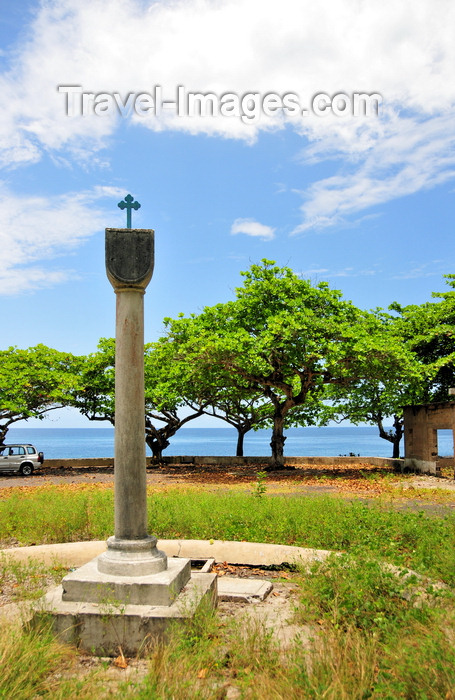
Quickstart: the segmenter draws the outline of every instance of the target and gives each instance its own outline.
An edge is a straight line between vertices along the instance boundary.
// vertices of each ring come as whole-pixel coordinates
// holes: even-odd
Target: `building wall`
[[[446,429],[455,430],[455,401],[442,403],[408,406],[404,408],[404,425],[405,459],[421,460],[427,462],[438,462],[438,452],[437,429]]]

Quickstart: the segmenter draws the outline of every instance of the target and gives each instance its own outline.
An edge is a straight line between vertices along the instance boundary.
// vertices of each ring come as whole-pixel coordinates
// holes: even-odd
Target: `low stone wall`
[[[297,457],[285,457],[285,465],[289,466],[312,465],[331,465],[342,466],[363,463],[375,466],[393,468],[397,470],[402,470],[404,460],[400,459],[373,457],[350,457],[301,456]],[[255,466],[268,466],[270,459],[266,457],[253,456],[245,457],[221,456],[164,456],[160,463],[166,465],[173,464],[207,466],[211,465],[226,466],[248,465]],[[54,468],[113,467],[114,463],[114,458],[85,458],[81,459],[45,459],[44,466],[48,468]],[[156,464],[151,457],[147,457],[147,467],[152,467]]]
[[[47,468],[70,468],[93,467],[114,467],[114,458],[92,458],[70,459],[46,459],[45,457],[43,466]]]

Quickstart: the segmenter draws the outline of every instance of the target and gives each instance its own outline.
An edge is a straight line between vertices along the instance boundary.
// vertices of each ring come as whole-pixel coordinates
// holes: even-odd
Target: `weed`
[[[311,575],[295,573],[292,587],[299,586],[301,599],[296,612],[297,620],[313,629],[311,640],[290,642],[284,655],[278,645],[276,635],[253,615],[221,619],[208,607],[203,607],[184,623],[172,625],[166,642],[151,643],[146,653],[148,672],[144,679],[122,676],[114,687],[102,673],[107,670],[108,663],[98,665],[99,672],[83,671],[72,662],[73,655],[55,643],[45,626],[35,632],[3,630],[0,640],[0,660],[3,670],[0,682],[0,697],[17,698],[41,697],[56,700],[71,697],[85,699],[114,697],[163,700],[174,698],[213,700],[225,697],[264,698],[329,698],[333,700],[359,700],[366,698],[450,698],[455,682],[455,651],[452,631],[455,627],[455,601],[451,593],[442,599],[431,599],[418,608],[412,604],[412,578],[394,575],[375,560],[365,556],[355,557],[348,554],[332,557],[313,568]],[[117,611],[117,606],[106,600],[106,616]]]
[[[259,471],[257,474],[257,479],[255,484],[255,488],[253,492],[253,495],[258,498],[262,498],[262,496],[266,493],[267,487],[266,485],[267,473],[263,471]]]
[[[34,600],[43,595],[44,591],[50,584],[59,582],[63,576],[67,573],[67,568],[56,562],[49,566],[44,564],[36,559],[30,558],[25,562],[17,561],[12,557],[4,553],[0,553],[0,589],[3,595],[8,599],[12,601],[21,600]]]
[[[0,677],[0,697],[21,700],[28,698],[46,696],[51,698],[57,682],[53,675],[58,668],[66,667],[73,654],[69,649],[55,642],[50,631],[50,627],[45,625],[35,630],[23,631],[16,627],[3,627],[0,637],[0,663],[2,670]]]
[[[338,556],[333,554],[325,561],[314,566],[311,571],[311,576],[305,579],[303,596],[300,610],[302,617],[330,624],[335,629],[346,630],[353,627],[362,630],[375,630],[377,635],[388,629],[391,624],[406,624],[410,619],[423,620],[427,610],[414,605],[415,578],[411,577],[401,577],[381,562],[364,556],[356,557],[349,554]]]
[[[310,663],[303,664],[294,657],[294,673],[309,697],[348,698],[432,698],[449,697],[455,680],[453,639],[443,628],[450,629],[455,613],[453,594],[449,594],[442,600],[434,597],[422,605],[414,605],[412,577],[399,577],[381,564],[366,557],[356,559],[349,555],[334,556],[313,568],[311,577],[301,578],[301,603],[297,614],[300,621],[316,623],[320,631],[311,642],[309,653]]]

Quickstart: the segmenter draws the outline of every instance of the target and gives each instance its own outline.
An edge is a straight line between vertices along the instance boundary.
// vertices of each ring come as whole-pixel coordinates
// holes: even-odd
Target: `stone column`
[[[128,540],[144,539],[147,535],[146,490],[144,408],[144,347],[143,324],[143,299],[144,289],[119,286],[115,288],[116,298],[116,315],[115,404],[115,531],[115,538]]]
[[[147,529],[144,375],[144,318],[143,301],[146,288],[153,274],[154,258],[154,231],[147,229],[106,229],[106,265],[107,275],[116,293],[115,423],[115,449],[114,472],[115,496],[115,521],[114,536],[107,539],[108,549],[98,560],[98,570],[103,573],[130,576],[141,576],[157,573],[167,568],[167,557],[156,548],[156,537],[148,536]]]
[[[107,274],[116,294],[116,405],[115,438],[115,534],[107,540],[107,551],[66,575],[58,587],[47,593],[33,618],[49,624],[50,617],[54,631],[64,642],[68,642],[85,651],[103,656],[123,654],[133,657],[156,639],[163,639],[169,624],[190,619],[202,603],[215,607],[217,599],[217,573],[191,573],[191,558],[168,557],[156,547],[157,539],[147,534],[145,436],[143,352],[143,305],[145,289],[152,276],[154,259],[154,231],[146,229],[106,229],[106,260]],[[127,195],[124,208],[138,208],[132,197]],[[106,601],[110,610],[106,615]]]

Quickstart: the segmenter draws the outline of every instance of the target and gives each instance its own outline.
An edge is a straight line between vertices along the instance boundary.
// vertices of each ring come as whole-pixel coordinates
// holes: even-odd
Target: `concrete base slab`
[[[273,589],[273,584],[269,581],[260,579],[246,578],[225,577],[218,577],[218,599],[221,601],[240,602],[253,603],[262,602],[270,593]]]
[[[330,555],[330,551],[283,545],[245,542],[210,540],[159,540],[157,546],[166,552],[168,558],[179,557],[194,559],[214,558],[216,562],[228,562],[232,564],[246,564],[254,566],[292,564],[307,567],[318,561],[323,561]],[[0,550],[0,554],[19,561],[27,561],[32,557],[37,558],[46,563],[52,564],[60,562],[69,566],[79,566],[106,550],[106,541],[101,541],[86,542],[20,547],[12,549]]]
[[[332,553],[328,550],[323,550],[265,543],[211,540],[207,541],[201,540],[158,540],[158,546],[166,551],[168,557],[174,556],[196,558],[215,558],[215,562],[227,562],[232,564],[257,566],[290,564],[305,567],[311,566],[314,562],[323,561]]]
[[[217,601],[217,575],[209,573],[193,573],[185,588],[170,606],[157,606],[110,603],[99,604],[87,602],[67,601],[62,599],[63,587],[59,586],[48,592],[38,604],[31,624],[36,625],[43,621],[50,620],[54,632],[63,642],[76,645],[81,651],[101,656],[117,656],[120,648],[125,656],[134,656],[143,652],[157,640],[163,638],[170,624],[174,621],[181,621],[191,618],[203,604],[215,608]]]
[[[98,557],[92,560],[75,571],[68,574],[62,581],[63,593],[62,597],[64,601],[72,602],[81,601],[93,603],[101,603],[111,600],[115,600],[123,604],[166,606],[171,605],[191,576],[191,559],[168,559],[168,569],[158,573],[142,576],[122,576],[100,572],[98,568]]]

